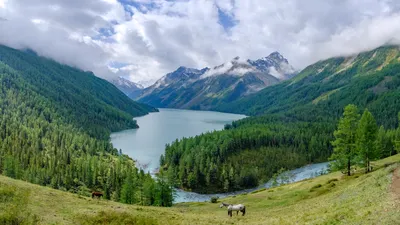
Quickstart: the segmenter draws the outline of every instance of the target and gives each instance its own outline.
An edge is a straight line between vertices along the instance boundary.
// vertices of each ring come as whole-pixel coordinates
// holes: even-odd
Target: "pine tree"
[[[359,116],[357,107],[351,104],[345,107],[343,115],[339,122],[337,130],[334,133],[335,140],[332,142],[333,150],[334,151],[330,159],[332,160],[331,167],[338,170],[346,171],[347,175],[351,176],[351,166],[353,163],[355,158],[356,140],[356,135],[358,120]]]
[[[379,152],[377,151],[376,144],[378,128],[375,120],[372,114],[366,108],[359,122],[357,130],[357,137],[356,141],[357,149],[357,154],[359,157],[360,161],[359,161],[362,165],[366,167],[366,172],[370,172],[371,168],[370,165],[370,161],[379,158]]]

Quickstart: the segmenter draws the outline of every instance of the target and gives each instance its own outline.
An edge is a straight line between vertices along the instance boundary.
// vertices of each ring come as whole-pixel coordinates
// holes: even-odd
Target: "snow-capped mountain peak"
[[[285,80],[291,78],[296,72],[294,68],[290,65],[287,59],[282,56],[279,52],[272,52],[269,56],[256,60],[241,60],[241,58],[237,56],[230,61],[226,63],[222,64],[211,69],[202,75],[201,78],[202,79],[213,76],[224,74],[236,76],[242,76],[252,72],[256,72],[267,73],[281,80]]]
[[[173,72],[167,74],[158,80],[153,86],[157,88],[165,86],[167,86],[172,83],[188,81],[189,80],[195,80],[199,78],[204,73],[209,70],[209,68],[205,68],[200,70],[191,68],[187,68],[187,67],[182,66]]]
[[[119,86],[122,86],[127,88],[138,87],[136,88],[142,89],[144,88],[143,85],[130,81],[122,77],[118,77],[118,79],[114,80],[113,83]]]
[[[122,77],[118,77],[118,78],[111,81],[111,83],[123,92],[128,95],[129,94],[135,91],[139,90],[144,89],[144,86],[140,84],[130,81]]]
[[[279,52],[275,51],[276,52],[272,52],[268,57],[264,57],[267,58],[278,61],[283,61],[287,63],[288,63],[288,60],[282,56]]]
[[[173,72],[167,74],[160,79],[153,85],[143,90],[142,94],[136,99],[141,102],[151,104],[157,107],[164,107],[202,109],[208,109],[214,104],[218,104],[218,102],[230,102],[242,97],[259,91],[268,86],[276,84],[280,81],[288,79],[293,74],[294,70],[283,56],[276,51],[268,56],[257,60],[244,60],[239,57],[236,57],[220,65],[210,68],[205,68],[200,70],[183,67],[180,67]]]
[[[290,65],[287,59],[282,56],[279,52],[274,52],[269,55],[269,56],[256,60],[248,60],[249,64],[255,67],[259,70],[264,72],[268,72],[279,79],[284,80],[288,79],[292,77],[296,74],[296,70]]]

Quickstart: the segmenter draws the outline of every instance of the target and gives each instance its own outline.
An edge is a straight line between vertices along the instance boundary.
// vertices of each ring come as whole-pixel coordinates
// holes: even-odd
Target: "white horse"
[[[236,211],[238,216],[239,211],[242,212],[242,216],[244,216],[246,211],[246,209],[244,205],[243,204],[239,204],[235,205],[226,203],[221,203],[220,208],[225,207],[227,207],[228,211],[228,214],[231,218],[232,216],[232,211]]]

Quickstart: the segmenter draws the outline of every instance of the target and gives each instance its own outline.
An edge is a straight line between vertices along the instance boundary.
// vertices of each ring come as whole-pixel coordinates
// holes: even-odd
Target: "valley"
[[[83,225],[112,224],[328,224],[400,224],[400,28],[400,4],[392,0],[349,1],[291,0],[287,1],[233,0],[108,0],[52,1],[0,0],[0,225],[75,224]]]

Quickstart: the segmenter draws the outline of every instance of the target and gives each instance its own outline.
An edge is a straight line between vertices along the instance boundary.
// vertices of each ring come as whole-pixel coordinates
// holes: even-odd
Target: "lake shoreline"
[[[134,160],[137,167],[154,175],[159,168],[159,160],[161,155],[165,153],[165,145],[186,137],[190,137],[217,130],[223,130],[225,125],[237,120],[248,117],[243,115],[224,113],[222,112],[185,110],[165,108],[159,108],[159,112],[155,113],[152,112],[146,115],[134,118],[140,126],[140,129],[131,129],[113,133],[109,136],[114,147],[122,150],[122,153],[127,155]],[[174,203],[187,202],[200,202],[209,201],[211,197],[215,196],[220,198],[252,192],[269,187],[270,181],[257,187],[225,193],[205,194],[201,194],[180,189],[175,189],[177,194]],[[289,171],[300,177],[295,177],[294,182],[314,177],[313,173],[327,168],[327,163],[320,163],[305,166]]]
[[[175,189],[176,195],[174,200],[174,204],[189,202],[205,202],[210,201],[211,197],[225,198],[243,194],[247,194],[264,189],[268,189],[272,187],[272,179],[267,182],[263,184],[253,188],[231,192],[225,193],[205,194],[201,194],[180,189]],[[311,164],[298,168],[286,172],[281,176],[285,176],[289,175],[293,178],[287,183],[294,183],[309,179],[325,174],[328,170],[329,162],[325,162],[321,163]]]
[[[137,167],[142,168],[147,172],[155,173],[159,167],[159,160],[161,155],[165,153],[165,145],[186,137],[191,137],[216,130],[223,130],[225,125],[246,117],[245,115],[224,113],[222,112],[164,108],[158,108],[159,112],[150,112],[149,114],[132,118],[136,121],[140,128],[133,129],[129,129],[111,133],[110,140],[114,147],[119,150],[121,149],[123,154],[127,155],[137,162]]]

